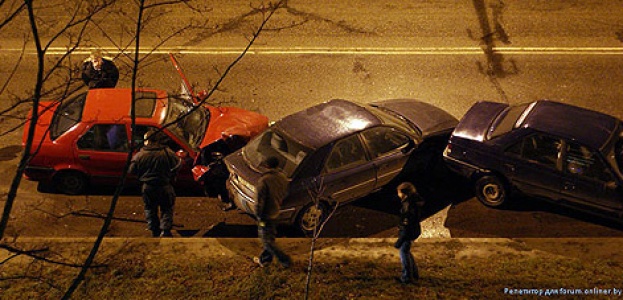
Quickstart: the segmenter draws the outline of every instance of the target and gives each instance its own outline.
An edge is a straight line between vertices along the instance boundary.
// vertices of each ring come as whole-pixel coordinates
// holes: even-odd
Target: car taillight
[[[446,148],[444,150],[443,155],[445,156],[449,156],[447,155],[451,154],[452,150],[452,144],[447,144]]]

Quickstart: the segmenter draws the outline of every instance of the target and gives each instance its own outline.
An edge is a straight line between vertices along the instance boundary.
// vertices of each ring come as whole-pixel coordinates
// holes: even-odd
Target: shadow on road
[[[513,238],[547,238],[570,237],[623,237],[623,225],[601,217],[563,207],[544,201],[523,196],[518,196],[514,205],[506,209],[494,209],[484,206],[475,198],[455,204],[449,209],[447,218],[444,226],[450,230],[452,238],[475,238],[490,237]]]
[[[113,196],[116,190],[116,185],[90,185],[84,195],[87,196]],[[201,187],[197,186],[181,186],[179,187],[175,186],[176,196],[183,197],[198,197],[205,196],[205,194]],[[123,187],[123,189],[120,196],[141,196],[141,189],[140,185],[134,184],[128,184]],[[41,193],[52,194],[62,194],[54,190],[54,188],[47,183],[39,182],[37,184],[37,191]]]

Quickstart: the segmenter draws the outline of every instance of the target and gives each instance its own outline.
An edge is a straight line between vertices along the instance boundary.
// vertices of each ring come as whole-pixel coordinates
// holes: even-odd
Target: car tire
[[[67,171],[58,173],[54,178],[54,181],[56,185],[56,190],[61,193],[72,195],[82,194],[86,190],[87,184],[87,179],[85,175],[81,173],[73,171]]]
[[[296,219],[296,224],[299,229],[307,236],[313,236],[315,228],[320,225],[326,220],[329,212],[329,206],[323,202],[319,202],[317,206],[316,203],[309,203],[300,210]]]
[[[476,181],[475,188],[475,193],[479,201],[486,206],[495,208],[499,208],[508,205],[508,193],[507,188],[503,181],[498,177],[494,175],[488,175],[480,178]]]

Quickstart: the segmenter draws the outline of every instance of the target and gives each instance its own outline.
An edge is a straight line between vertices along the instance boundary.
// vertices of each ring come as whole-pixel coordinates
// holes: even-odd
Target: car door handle
[[[78,158],[82,160],[90,160],[90,155],[78,155]]]

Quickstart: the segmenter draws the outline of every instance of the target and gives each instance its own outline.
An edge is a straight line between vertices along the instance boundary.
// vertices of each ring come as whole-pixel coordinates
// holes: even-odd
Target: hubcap
[[[317,208],[316,206],[311,206],[305,213],[302,218],[302,226],[305,230],[310,231],[314,229],[318,224],[320,218],[322,214],[322,209]]]
[[[498,185],[494,184],[486,184],[482,189],[483,194],[487,199],[488,201],[495,202],[499,200],[500,194],[500,189]]]

